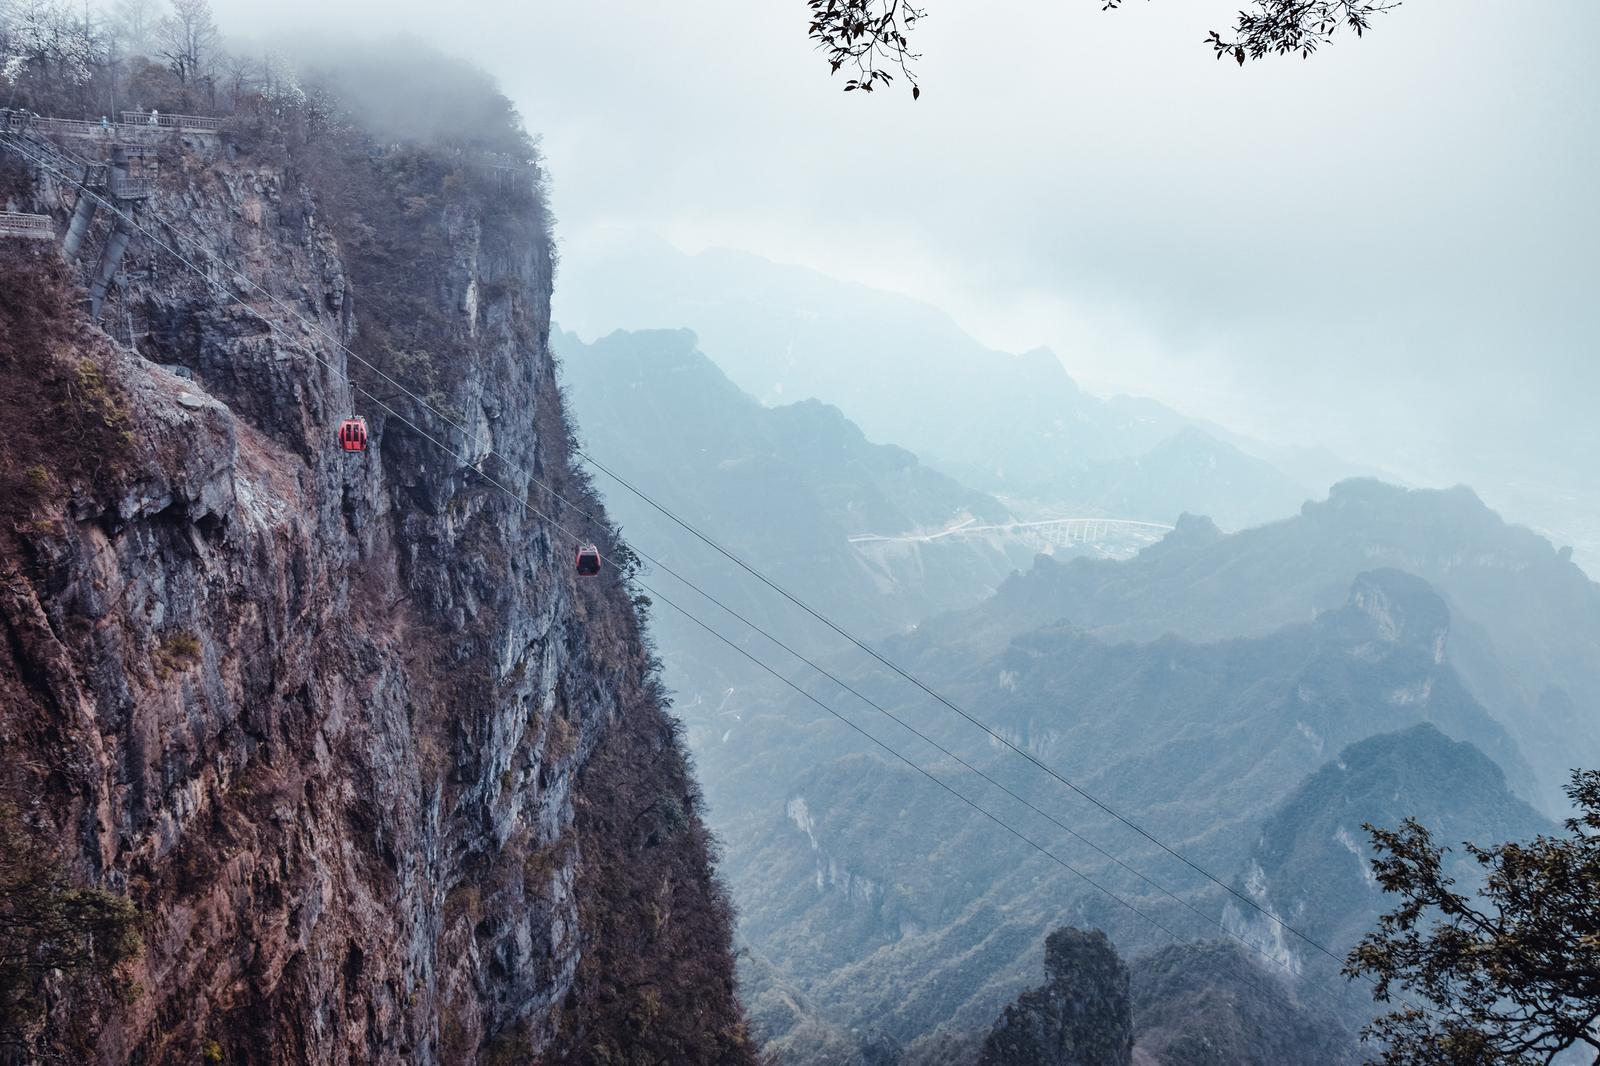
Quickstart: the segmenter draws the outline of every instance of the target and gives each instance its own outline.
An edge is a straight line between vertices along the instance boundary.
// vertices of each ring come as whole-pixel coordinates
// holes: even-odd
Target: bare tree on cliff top
[[[913,99],[922,93],[912,70],[918,55],[911,50],[910,37],[927,10],[904,0],[807,0],[810,15],[809,36],[826,55],[832,73],[846,72],[845,90],[870,92],[889,85],[898,73],[911,87]],[[1298,55],[1306,59],[1343,29],[1362,37],[1370,27],[1373,16],[1396,8],[1402,0],[1251,0],[1252,9],[1241,11],[1228,35],[1213,29],[1205,39],[1218,58],[1231,57],[1239,64],[1271,55]],[[1120,7],[1124,0],[1097,0],[1105,11]],[[999,32],[1015,32],[1019,26],[997,26]]]
[[[185,85],[204,76],[208,71],[220,42],[220,35],[208,0],[173,0],[173,14],[162,19],[156,29],[156,43],[161,56],[167,59],[172,70]]]
[[[1378,1019],[1366,1033],[1388,1044],[1378,1061],[1386,1066],[1515,1066],[1549,1063],[1569,1049],[1587,1047],[1600,1065],[1600,807],[1600,771],[1575,772],[1567,791],[1579,813],[1565,822],[1566,835],[1487,848],[1464,845],[1487,875],[1477,899],[1458,893],[1442,866],[1443,852],[1424,827],[1409,818],[1397,832],[1367,826],[1378,852],[1373,867],[1381,887],[1404,900],[1350,955],[1344,970],[1348,976],[1375,975],[1375,997],[1387,1003],[1395,983],[1432,1007],[1406,1006]]]
[[[112,10],[112,25],[120,41],[122,51],[127,54],[140,55],[149,50],[152,38],[158,24],[155,0],[117,0]]]

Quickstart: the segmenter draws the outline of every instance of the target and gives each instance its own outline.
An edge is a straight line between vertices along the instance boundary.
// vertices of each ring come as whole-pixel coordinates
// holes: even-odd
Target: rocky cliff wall
[[[23,1060],[68,1048],[102,1063],[597,1061],[743,1061],[748,1054],[732,988],[728,910],[714,881],[696,793],[652,673],[635,607],[614,568],[596,580],[575,577],[567,537],[513,495],[605,547],[611,533],[585,481],[574,473],[547,335],[553,253],[537,189],[506,190],[441,153],[414,146],[397,159],[356,152],[354,131],[288,131],[260,118],[220,136],[167,141],[146,165],[158,178],[123,267],[127,285],[108,314],[139,325],[131,348],[114,344],[77,307],[74,280],[47,258],[6,253],[2,383],[37,417],[36,432],[9,438],[9,468],[39,472],[9,500],[0,593],[0,786],[28,828],[56,843],[77,879],[129,897],[140,909],[145,949],[125,1001],[58,990],[46,1020],[29,1031]],[[35,165],[10,195],[65,222],[73,192]],[[365,455],[338,451],[333,431],[355,412],[373,429]],[[347,355],[342,344],[427,398],[432,414]],[[351,381],[387,401],[406,421],[388,414]],[[246,309],[222,290],[248,291]]]

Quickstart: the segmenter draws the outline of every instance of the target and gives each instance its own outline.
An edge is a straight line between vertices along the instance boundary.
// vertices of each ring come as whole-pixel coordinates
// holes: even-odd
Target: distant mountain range
[[[731,381],[763,403],[781,404],[815,397],[836,406],[870,438],[909,448],[924,462],[981,491],[1059,511],[1063,508],[1170,523],[1184,508],[1205,512],[1230,529],[1282,517],[1327,483],[1362,471],[1325,453],[1261,445],[1143,398],[1099,399],[1079,389],[1055,354],[1043,348],[1014,355],[978,343],[944,312],[918,301],[735,251],[711,250],[691,257],[645,234],[604,250],[589,250],[581,274],[607,283],[566,287],[557,315],[566,327],[592,339],[615,330],[687,326]]]
[[[1141,452],[1095,457],[1060,473],[1053,491],[1127,518],[1225,504],[1232,515],[1291,514],[1233,535],[1194,515],[1131,560],[1041,556],[977,538],[945,537],[897,554],[853,549],[851,533],[906,534],[1017,519],[1019,501],[974,490],[896,445],[875,443],[840,409],[814,399],[767,407],[728,378],[685,329],[554,337],[580,434],[600,459],[860,636],[889,633],[884,652],[1100,797],[1344,950],[1383,905],[1362,876],[1361,821],[1435,814],[1442,832],[1490,840],[1543,825],[1511,789],[1553,807],[1566,765],[1600,754],[1592,708],[1600,691],[1600,592],[1561,550],[1492,514],[1469,490],[1411,491],[1364,479],[1337,484],[1325,500],[1301,504],[1294,480],[1206,430],[1138,400],[1108,402]],[[699,765],[747,940],[746,997],[766,1039],[798,1061],[886,1062],[970,1040],[1030,981],[1042,936],[1061,922],[1106,929],[1124,951],[1159,948],[1149,928],[988,823],[806,702],[782,691],[672,611],[658,609],[655,629]],[[1319,967],[1262,920],[1098,813],[1069,801],[973,730],[928,706],[650,507],[600,477],[626,530],[642,547],[790,645],[820,657],[857,689],[1173,889],[1291,968]],[[840,711],[969,792],[974,782],[954,766],[657,572],[649,576]],[[989,789],[975,792],[1165,923],[1213,939],[1220,931]],[[1236,1039],[1220,1031],[1193,1035],[1149,1001],[1146,1016],[1165,1018],[1139,1046],[1146,1062],[1181,1061],[1186,1040]],[[1406,761],[1440,767],[1433,795],[1383,784]],[[1196,1003],[1212,995],[1193,957],[1182,966]],[[1309,1016],[1294,1024],[1313,1041],[1333,1033]],[[1351,991],[1340,1009],[1356,1023],[1365,998]],[[1429,722],[1437,731],[1393,734]]]
[[[1393,569],[1359,574],[1340,608],[1263,636],[1200,645],[1169,637],[1149,643],[1107,644],[1067,625],[1048,625],[1003,642],[950,643],[927,631],[886,642],[886,653],[1107,804],[1222,876],[1244,876],[1265,826],[1283,802],[1343,749],[1369,736],[1425,722],[1520,766],[1514,741],[1469,693],[1440,651],[1450,622],[1444,602],[1421,580]],[[1108,930],[1124,952],[1165,942],[1155,930],[901,765],[861,751],[861,741],[799,701],[780,699],[751,708],[744,730],[727,743],[701,752],[719,831],[730,844],[725,869],[741,906],[743,935],[819,1014],[845,1027],[873,1024],[897,1041],[913,1042],[945,1024],[964,1030],[983,1023],[1024,984],[1041,937],[1059,922]],[[1224,914],[1221,892],[948,714],[863,666],[850,680],[904,719],[1215,917]],[[841,700],[852,716],[1164,924],[1189,936],[1221,938],[1222,932],[857,705]],[[1463,822],[1499,801],[1462,799]],[[781,1024],[763,1014],[759,980],[751,1006],[759,1022]],[[1439,788],[1478,788],[1477,780],[1444,778]],[[1358,989],[1342,1009],[1360,1010]],[[1469,831],[1497,832],[1504,820]]]
[[[853,550],[849,536],[866,530],[886,534],[1011,520],[1011,511],[991,496],[965,488],[896,446],[873,444],[835,408],[814,400],[767,408],[739,389],[698,348],[690,331],[615,332],[590,345],[567,333],[553,336],[568,399],[587,449],[603,463],[839,623],[866,636],[903,630],[925,616],[979,603],[1010,574],[1031,564],[1032,549],[951,537],[896,553]],[[786,605],[740,568],[603,474],[595,476],[631,541],[665,566],[649,566],[646,580],[764,656],[775,648],[671,578],[664,567],[689,576],[698,586],[778,638],[811,654],[838,650],[840,639]],[[738,710],[728,699],[751,681],[748,664],[701,628],[662,604],[652,626],[693,741],[707,743],[737,726]]]
[[[1185,517],[1167,538],[1126,563],[1040,559],[1030,573],[1009,581],[973,615],[931,620],[922,627],[931,642],[998,641],[1062,619],[1106,640],[1151,640],[1168,633],[1201,641],[1267,633],[1340,603],[1356,573],[1378,566],[1396,567],[1428,580],[1450,606],[1451,620],[1443,650],[1469,688],[1516,740],[1531,772],[1500,760],[1523,795],[1554,813],[1565,803],[1560,790],[1571,767],[1600,763],[1600,587],[1543,537],[1502,520],[1468,489],[1406,490],[1367,479],[1336,484],[1325,501],[1307,503],[1293,518],[1226,536],[1205,518]]]
[[[778,582],[804,590],[845,622],[873,633],[903,628],[932,611],[973,602],[1019,565],[1031,562],[1031,552],[1006,555],[971,542],[949,553],[931,578],[892,586],[877,580],[850,546],[849,535],[866,530],[896,533],[968,522],[992,523],[1010,520],[1011,512],[993,497],[971,490],[919,463],[915,455],[899,447],[873,443],[836,408],[814,400],[767,408],[739,389],[699,350],[691,331],[616,332],[590,345],[567,333],[552,338],[582,435],[598,458],[743,555],[753,558]],[[613,484],[602,484],[621,509],[624,523],[650,529],[640,543],[661,545],[664,559],[691,551],[684,532]]]
[[[1600,761],[1600,588],[1542,536],[1505,522],[1467,489],[1409,490],[1368,478],[1339,481],[1322,500],[1302,501],[1349,467],[1323,452],[1268,447],[1138,398],[1086,396],[1049,353],[993,353],[925,305],[733,253],[685,257],[664,245],[617,261],[616,299],[563,312],[570,322],[696,327],[553,337],[581,438],[609,466],[991,725],[1003,735],[1338,952],[1348,948],[1386,904],[1366,876],[1364,820],[1388,825],[1415,814],[1447,838],[1492,841],[1537,833],[1558,808],[1566,768]],[[1106,931],[1132,962],[1138,1064],[1355,1061],[1349,1034],[1371,1007],[1364,989],[1342,985],[1334,1003],[1303,1004],[1284,970],[1327,978],[1330,965],[1224,892],[871,663],[643,502],[598,475],[630,539],[777,637],[823,662],[855,689],[1222,923],[1221,930],[977,778],[658,572],[647,576],[824,702],[1186,938],[1180,947],[809,703],[777,685],[670,610],[656,609],[654,628],[697,760],[742,923],[744,996],[767,1044],[797,1062],[943,1066],[973,1052],[1000,1010],[1035,982],[1044,935],[1063,924]],[[1037,558],[1017,540],[928,532],[1093,514],[1177,524],[1134,558],[1098,558],[1089,550]],[[899,538],[851,546],[852,533]]]
[[[1127,561],[1039,559],[981,605],[932,620],[881,645],[887,655],[1033,753],[1338,952],[1348,949],[1387,904],[1367,876],[1364,822],[1391,825],[1415,815],[1450,843],[1526,838],[1551,824],[1515,792],[1550,803],[1569,765],[1594,765],[1593,683],[1600,592],[1567,557],[1534,533],[1505,523],[1466,490],[1422,491],[1352,480],[1290,519],[1228,536],[1204,518],[1186,517],[1165,540]],[[900,765],[884,760],[802,702],[777,695],[750,705],[747,693],[740,730],[701,754],[747,940],[806,1008],[787,1023],[765,1012],[765,978],[755,979],[752,1009],[788,1047],[871,1023],[884,1039],[927,1047],[934,1027],[971,1035],[1025,982],[1041,937],[1057,922],[1108,929],[1124,951],[1160,943],[1149,930]],[[852,658],[850,682],[932,737],[1194,900],[1268,955],[1327,979],[1332,965],[1047,782],[906,686]],[[830,693],[859,722],[1030,831],[1173,927],[1215,937],[1217,933],[855,703]],[[1367,1004],[1353,986],[1342,1008],[1353,1025]]]

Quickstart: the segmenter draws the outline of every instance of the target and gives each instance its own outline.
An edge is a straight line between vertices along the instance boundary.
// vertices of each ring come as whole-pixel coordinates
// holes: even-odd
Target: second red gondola
[[[345,420],[341,425],[338,432],[338,439],[343,449],[348,452],[362,452],[366,450],[368,435],[367,427],[364,418],[354,417]]]

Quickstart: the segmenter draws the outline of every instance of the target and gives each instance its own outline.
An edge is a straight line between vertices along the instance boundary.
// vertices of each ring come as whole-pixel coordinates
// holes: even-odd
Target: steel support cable
[[[1051,767],[983,721],[965,710],[906,670],[796,596],[608,467],[582,450],[574,448],[576,454],[689,533],[854,646],[1036,767],[1157,847],[1322,954],[1342,965],[1344,960],[1319,942],[1236,889]]]
[[[1344,960],[1279,918],[1271,911],[1264,909],[1033,757],[1006,738],[923,684],[579,448],[572,449],[585,461],[596,467],[670,519],[788,600],[1013,751],[1042,769],[1112,817],[1134,830],[1285,929],[1315,947],[1337,963]],[[676,571],[638,549],[633,549],[641,557],[677,579],[704,598],[876,710],[1097,852],[1279,966],[1289,967],[1124,861],[1111,854],[993,778],[955,754],[699,587]],[[426,401],[353,351],[322,327],[298,313],[289,305],[237,270],[212,257],[222,268],[281,308],[309,331],[322,336],[382,378],[424,409],[464,435],[475,447],[479,441],[478,435],[437,410]],[[308,348],[309,355],[400,422],[455,457],[524,508],[532,506],[505,486],[478,469],[481,459],[476,464],[408,420],[390,405],[357,383],[344,371]],[[103,206],[125,220],[209,284],[236,302],[270,329],[289,339],[282,328],[245,302],[243,298],[225,288],[205,271],[129,216],[108,199],[85,189],[84,191]],[[593,522],[596,517],[567,500],[543,482],[524,471],[490,447],[482,459],[494,456],[516,473],[543,488],[555,498]],[[813,701],[821,703],[737,645],[680,607],[661,597],[702,628],[706,629]],[[1103,888],[1086,876],[1039,846],[1040,851],[1136,912],[1144,915],[1110,890]],[[72,180],[1,133],[0,138],[20,153],[62,178]],[[582,545],[584,541],[536,509],[535,512]],[[989,812],[967,799],[978,810],[989,818],[999,820]],[[659,595],[642,581],[634,580],[651,595]],[[861,731],[837,712],[825,707],[832,714]],[[921,771],[923,769],[896,752],[896,755]],[[1168,929],[1151,919],[1152,924],[1177,937]],[[634,546],[619,536],[618,540],[630,547]],[[1026,840],[1017,830],[1010,830]],[[56,154],[69,154],[58,149]],[[967,798],[951,789],[952,793]]]

